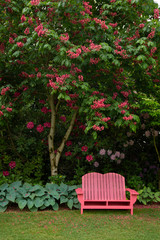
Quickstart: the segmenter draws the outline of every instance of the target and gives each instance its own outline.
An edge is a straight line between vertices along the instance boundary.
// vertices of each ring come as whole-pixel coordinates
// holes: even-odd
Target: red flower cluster
[[[83,0],[83,5],[85,9],[84,11],[86,11],[84,12],[90,15],[93,13],[89,10],[93,8],[91,7],[93,6],[89,5],[89,2],[84,2]]]
[[[105,23],[105,21],[101,21],[100,19],[95,18],[93,19],[96,23],[101,25],[101,28],[105,30],[106,29],[108,29],[108,27]]]
[[[133,116],[131,114],[129,117],[126,117],[126,116],[122,118],[126,121],[134,119],[133,118]]]
[[[93,160],[93,156],[91,155],[87,155],[86,158],[87,161],[89,162]]]
[[[150,34],[148,34],[147,38],[150,39],[148,38],[152,39],[154,37],[155,33],[155,28],[152,28],[152,30]]]
[[[30,4],[31,2],[31,5],[36,5],[34,6],[39,5],[40,1],[41,0],[31,0]]]
[[[34,123],[32,122],[28,122],[27,127],[29,129],[35,128],[34,127]]]
[[[65,42],[69,40],[69,36],[68,33],[65,33],[60,36],[60,40],[63,42],[64,41]]]
[[[154,19],[158,19],[159,17],[159,9],[154,9]]]
[[[71,50],[67,51],[69,57],[70,55],[70,58],[77,58],[81,53],[81,49],[79,47],[76,51],[76,53],[69,51]]]
[[[97,63],[101,60],[98,58],[94,58],[96,59],[90,58],[90,63],[93,64],[99,64]]]
[[[1,91],[1,95],[5,95],[6,92],[10,90],[10,87],[5,87],[7,88],[3,88]]]
[[[104,130],[104,126],[100,126],[102,127],[95,125],[94,124],[93,129],[97,131],[101,131]]]
[[[41,133],[42,131],[43,133],[44,129],[42,125],[40,125],[42,124],[38,125],[36,129],[37,129],[37,131]]]
[[[87,146],[82,146],[81,150],[85,152],[89,149],[88,148]]]
[[[14,161],[12,161],[9,163],[9,167],[12,169],[16,167],[16,162]]]
[[[17,42],[17,46],[19,47],[23,47],[25,45],[21,42]]]

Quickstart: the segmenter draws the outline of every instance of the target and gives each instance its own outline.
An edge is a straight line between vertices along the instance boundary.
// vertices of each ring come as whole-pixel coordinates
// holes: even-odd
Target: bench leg
[[[81,214],[83,214],[83,208],[81,206]]]

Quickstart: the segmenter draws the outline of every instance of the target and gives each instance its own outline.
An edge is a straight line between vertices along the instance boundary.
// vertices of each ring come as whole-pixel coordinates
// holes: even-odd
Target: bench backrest
[[[96,200],[94,201],[101,200],[124,200],[126,199],[125,190],[125,178],[119,174],[114,173],[110,173],[102,174],[94,172],[95,173],[89,173],[85,174],[82,178],[82,189],[84,193],[84,200]]]

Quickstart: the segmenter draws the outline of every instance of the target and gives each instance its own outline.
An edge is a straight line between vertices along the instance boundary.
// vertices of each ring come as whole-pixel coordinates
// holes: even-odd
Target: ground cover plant
[[[83,215],[80,214],[80,210],[75,210],[69,211],[65,209],[60,210],[55,212],[51,211],[43,211],[35,213],[24,211],[23,212],[11,210],[4,213],[0,213],[0,226],[1,232],[0,239],[13,240],[28,240],[32,239],[36,240],[51,239],[82,239],[86,240],[95,239],[118,240],[116,239],[125,240],[143,240],[158,239],[160,234],[160,217],[160,208],[135,208],[133,217],[129,212],[121,210],[122,211],[114,211],[106,210],[108,211],[94,210],[86,210]]]

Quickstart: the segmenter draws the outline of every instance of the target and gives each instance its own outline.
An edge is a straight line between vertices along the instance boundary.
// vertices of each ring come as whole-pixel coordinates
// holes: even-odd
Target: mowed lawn
[[[0,240],[49,240],[54,239],[59,240],[64,239],[73,240],[95,240],[144,240],[156,240],[160,239],[160,206],[156,208],[134,208],[134,216],[131,216],[129,211],[123,210],[85,210],[83,215],[80,214],[80,210],[72,210],[62,209],[55,212],[50,210],[37,212],[21,211],[8,211],[4,213],[0,213]]]

